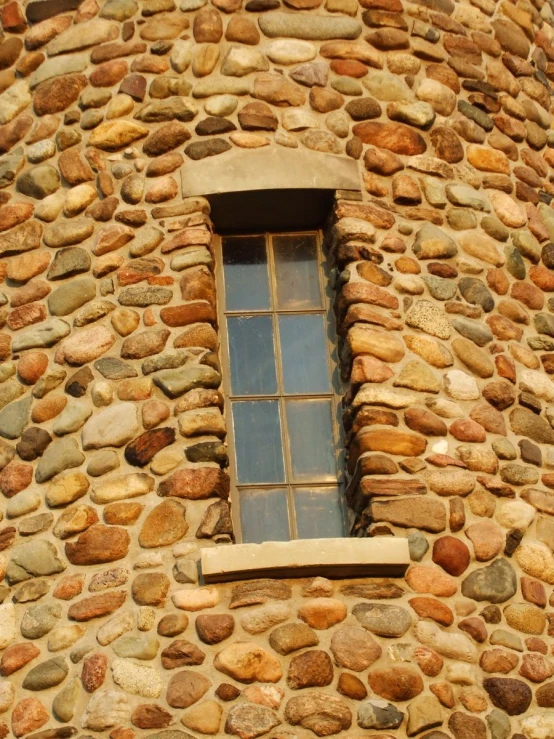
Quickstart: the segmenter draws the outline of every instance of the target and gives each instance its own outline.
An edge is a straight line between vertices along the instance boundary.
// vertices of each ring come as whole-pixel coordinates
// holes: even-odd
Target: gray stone
[[[494,298],[484,282],[476,278],[470,277],[463,277],[458,284],[460,292],[467,302],[474,305],[480,305],[485,312],[489,312],[495,307]]]
[[[65,570],[67,564],[60,558],[55,545],[45,539],[37,539],[14,547],[6,571],[6,576],[10,584],[16,584],[35,577],[40,577],[59,573]]]
[[[0,189],[3,189],[13,183],[17,174],[25,163],[24,153],[22,148],[18,147],[14,151],[0,159]]]
[[[492,603],[502,603],[510,599],[517,591],[517,577],[512,565],[505,559],[497,559],[492,564],[474,571],[463,580],[461,589],[464,596],[477,601],[488,601]]]
[[[50,632],[56,626],[62,615],[61,603],[56,602],[37,605],[32,607],[27,610],[21,619],[20,628],[22,636],[27,639],[38,639]]]
[[[460,208],[452,208],[447,211],[446,216],[448,224],[451,228],[457,231],[469,230],[477,227],[477,217],[473,211]]]
[[[490,730],[492,739],[508,739],[511,733],[511,727],[510,720],[506,713],[495,708],[485,717]]]
[[[138,373],[131,365],[118,358],[112,357],[107,357],[99,359],[95,362],[94,366],[106,379],[117,380],[137,377]]]
[[[120,465],[118,456],[116,452],[112,450],[105,450],[99,452],[91,457],[87,467],[87,474],[93,477],[98,477],[103,475],[118,468]]]
[[[445,301],[453,298],[457,291],[457,284],[455,280],[448,279],[433,275],[426,275],[422,278],[425,283],[432,297],[438,300]]]
[[[496,240],[503,242],[508,240],[510,233],[509,229],[497,218],[489,215],[482,218],[480,222],[480,225],[487,235]]]
[[[152,305],[165,305],[170,302],[173,296],[173,292],[170,288],[160,287],[146,287],[141,286],[125,288],[119,295],[118,300],[121,305],[130,306],[146,307]]]
[[[523,257],[527,258],[534,263],[538,263],[541,257],[541,247],[537,239],[531,232],[526,229],[516,231],[512,232],[512,244],[516,247]]]
[[[435,120],[436,115],[432,106],[425,102],[416,102],[412,103],[400,102],[392,102],[387,107],[387,115],[392,120],[401,122],[418,128],[425,129],[429,128]]]
[[[62,436],[69,433],[74,433],[80,429],[92,413],[92,408],[89,403],[85,401],[74,400],[68,404],[62,412],[56,419],[52,429],[54,434],[58,436]]]
[[[49,164],[41,164],[25,172],[17,178],[17,190],[28,197],[41,200],[57,191],[61,185],[60,175],[57,169],[53,166]]]
[[[269,38],[284,37],[306,40],[355,39],[362,33],[362,26],[357,20],[338,16],[325,16],[310,14],[301,14],[277,12],[273,12],[260,16],[258,22],[263,33]]]
[[[526,278],[526,266],[520,251],[511,245],[507,245],[504,247],[504,251],[506,258],[506,269],[515,279],[522,280]]]
[[[39,327],[31,328],[15,336],[11,346],[14,353],[34,348],[40,348],[51,347],[70,334],[71,328],[67,322],[59,318],[55,318],[43,323]]]
[[[50,313],[55,316],[65,316],[70,314],[95,297],[96,293],[96,281],[90,278],[83,278],[68,282],[58,288],[51,293],[48,298],[48,305]]]
[[[89,252],[84,249],[77,247],[68,247],[57,252],[47,274],[48,280],[54,280],[61,279],[85,272],[89,270],[91,266],[91,257]]]
[[[30,670],[25,677],[22,687],[27,690],[36,691],[46,690],[59,684],[64,680],[68,673],[69,669],[65,660],[61,655],[48,660],[38,665]]]
[[[466,207],[479,211],[490,212],[490,205],[485,195],[476,190],[468,185],[454,183],[446,185],[446,194],[449,201],[454,205]]]
[[[464,337],[472,341],[478,346],[483,347],[492,341],[494,337],[488,325],[472,319],[458,316],[452,321],[452,325],[455,330]]]
[[[137,416],[137,408],[133,402],[126,402],[113,405],[92,416],[85,424],[82,430],[82,446],[84,450],[95,449],[112,446],[121,447],[137,435],[140,429]]]
[[[428,223],[421,228],[416,235],[416,238],[412,246],[412,250],[419,259],[438,259],[442,258],[447,259],[455,256],[458,250],[456,244],[453,239],[440,229],[432,224]]]
[[[147,358],[141,365],[141,370],[144,375],[148,375],[162,370],[171,369],[176,369],[184,365],[190,360],[191,356],[189,352],[182,350],[178,350],[173,352],[164,352],[155,356]]]
[[[94,231],[94,221],[88,219],[78,219],[53,223],[45,228],[43,239],[46,245],[53,248],[66,247],[80,243],[86,240]]]
[[[352,612],[353,614],[363,627],[375,634],[387,637],[400,637],[411,627],[411,617],[407,610],[399,606],[377,603],[359,603],[353,607]]]
[[[28,422],[33,398],[29,396],[18,401],[9,404],[0,411],[0,436],[9,439],[15,439],[20,437],[24,430]]]
[[[153,379],[155,384],[162,390],[167,397],[171,398],[175,398],[195,388],[217,389],[221,381],[221,376],[217,371],[210,367],[202,365],[197,365],[174,370],[165,370],[155,375]]]
[[[52,705],[53,714],[60,722],[69,722],[73,718],[77,701],[81,692],[81,683],[79,677],[73,677],[54,698]]]
[[[394,729],[400,726],[404,718],[404,713],[400,711],[392,704],[382,700],[376,700],[372,699],[361,702],[358,709],[357,722],[360,727],[366,729]]]
[[[80,466],[85,461],[85,456],[80,449],[76,439],[67,437],[55,441],[47,448],[40,460],[35,473],[35,478],[38,483],[46,482],[64,470]]]
[[[146,660],[150,660],[155,658],[158,652],[160,644],[159,640],[147,635],[142,636],[130,635],[124,635],[115,641],[112,645],[112,649],[118,657]]]
[[[410,559],[417,562],[421,561],[429,548],[429,544],[426,538],[421,532],[416,530],[417,531],[410,531],[407,537],[410,555]]]

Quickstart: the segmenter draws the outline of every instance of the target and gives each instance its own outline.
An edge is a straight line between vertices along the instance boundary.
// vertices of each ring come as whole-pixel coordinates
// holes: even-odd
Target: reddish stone
[[[32,117],[28,115],[20,115],[8,123],[0,127],[0,153],[4,153],[10,150],[17,143],[24,138],[31,128],[34,121]]]
[[[441,126],[434,127],[430,134],[430,139],[433,146],[436,157],[450,164],[457,163],[463,160],[464,156],[464,148],[458,136],[452,129]]]
[[[519,658],[517,654],[503,649],[495,648],[497,649],[487,650],[482,653],[479,664],[484,671],[490,673],[498,672],[506,674],[515,668],[519,662]]]
[[[124,603],[126,596],[126,591],[116,591],[114,592],[104,593],[86,598],[70,606],[68,613],[68,619],[80,622],[88,621],[92,619],[109,615],[114,612]]]
[[[143,467],[150,462],[155,455],[164,448],[175,441],[175,430],[169,427],[165,427],[146,431],[129,444],[125,450],[125,458],[129,464],[134,466]]]
[[[451,609],[445,604],[433,598],[423,596],[410,599],[409,603],[420,618],[430,618],[444,626],[449,626],[453,623],[454,619]]]
[[[408,408],[404,414],[404,419],[407,425],[411,430],[419,432],[426,436],[447,436],[447,427],[444,421],[431,411],[420,408]]]
[[[33,469],[32,465],[19,463],[13,460],[4,468],[0,474],[0,489],[6,498],[10,498],[25,489],[31,484],[33,477]]]
[[[479,617],[470,617],[465,619],[464,619],[458,623],[458,628],[467,633],[478,643],[483,643],[486,641],[488,634],[484,622]]]
[[[165,729],[173,723],[173,716],[162,706],[155,704],[141,704],[135,708],[131,716],[131,722],[140,729]]]
[[[333,680],[333,668],[331,660],[328,654],[321,650],[308,650],[299,655],[293,657],[289,665],[287,676],[287,686],[294,690],[302,689],[312,687],[321,687],[330,685]]]
[[[522,663],[519,672],[521,676],[526,678],[532,682],[538,683],[543,682],[554,674],[554,666],[551,661],[541,654],[535,652],[531,654],[524,654],[522,658]]]
[[[187,640],[180,639],[173,642],[161,652],[161,658],[162,666],[168,670],[174,669],[178,667],[199,665],[203,663],[206,655],[198,646]]]
[[[233,616],[226,614],[203,614],[196,617],[195,626],[198,635],[202,642],[210,645],[219,643],[232,635],[235,626],[235,622]]]
[[[33,106],[36,114],[40,116],[48,114],[58,113],[65,110],[77,100],[81,92],[87,85],[87,78],[81,74],[71,74],[54,78],[41,83],[35,90],[33,96]]]
[[[341,76],[349,76],[355,78],[360,78],[366,76],[369,70],[367,66],[361,62],[356,60],[344,60],[336,59],[331,61],[330,66],[332,71]]]
[[[395,702],[410,700],[414,698],[422,692],[424,687],[422,678],[414,668],[404,665],[396,664],[389,667],[385,667],[370,671],[368,678],[369,685],[374,693],[387,700]]]
[[[543,608],[547,605],[547,597],[544,585],[539,581],[528,576],[522,576],[520,580],[522,595],[526,601]]]
[[[36,698],[25,698],[17,703],[12,712],[11,720],[12,730],[15,737],[20,737],[37,730],[45,724],[50,719],[50,715],[41,702]]]
[[[58,162],[59,168],[62,175],[69,184],[75,185],[94,180],[94,174],[88,162],[84,159],[76,148],[71,148],[62,152],[59,157]]]
[[[121,559],[127,555],[130,541],[130,536],[125,529],[113,526],[105,526],[101,524],[95,524],[78,536],[76,540],[66,543],[65,552],[68,559],[72,564],[81,565],[101,564]]]
[[[443,665],[443,658],[436,652],[428,647],[418,646],[414,648],[414,657],[419,667],[424,674],[429,677],[434,677],[438,675],[442,669]]]
[[[83,686],[88,693],[92,693],[102,686],[106,675],[108,664],[107,655],[100,653],[96,653],[88,656],[84,659],[81,674],[81,679]]]
[[[478,423],[470,419],[457,419],[449,426],[449,431],[457,440],[465,442],[481,443],[486,441],[486,433],[484,428]]]
[[[9,313],[6,322],[8,326],[12,331],[16,331],[30,325],[44,321],[47,317],[46,307],[41,303],[32,303],[16,308]]]
[[[128,72],[128,65],[126,61],[120,60],[113,60],[104,63],[95,68],[89,77],[90,84],[96,87],[111,87],[121,81]]]
[[[37,382],[44,373],[48,366],[48,357],[45,353],[38,351],[31,351],[22,355],[18,363],[18,372],[19,376],[26,384],[33,385]]]
[[[548,653],[548,648],[545,642],[541,639],[537,637],[529,637],[525,640],[525,644],[528,650],[532,652],[538,652],[545,655]]]
[[[364,121],[354,125],[352,130],[354,135],[359,137],[366,144],[370,144],[393,152],[402,155],[410,156],[424,153],[427,148],[425,141],[422,136],[411,128],[399,123],[385,123],[369,121]]]
[[[27,25],[21,4],[15,0],[14,0],[0,8],[0,19],[3,30],[12,33],[22,33],[26,30]]]
[[[53,592],[53,597],[64,600],[70,600],[72,599],[81,593],[84,585],[84,575],[78,574],[73,575],[66,575],[61,578]]]
[[[532,310],[542,310],[544,303],[544,293],[537,287],[527,282],[522,281],[518,281],[513,283],[510,294],[512,298],[521,302]]]
[[[14,645],[6,648],[2,655],[0,663],[0,675],[6,677],[22,668],[40,654],[40,651],[36,645],[30,642],[23,643]]]
[[[214,324],[217,320],[216,312],[214,306],[209,302],[202,300],[197,300],[175,306],[169,306],[161,309],[160,314],[161,320],[167,325],[171,327],[177,327],[189,325],[194,323],[205,322]]]
[[[433,553],[432,557],[433,561],[444,569],[449,574],[456,577],[460,576],[468,567],[470,560],[470,554],[467,545],[459,539],[451,536],[443,536],[436,540],[433,546]]]

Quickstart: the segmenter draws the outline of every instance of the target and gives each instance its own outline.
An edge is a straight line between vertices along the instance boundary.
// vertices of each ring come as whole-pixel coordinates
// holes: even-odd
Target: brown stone
[[[33,470],[32,465],[19,463],[12,461],[0,472],[0,489],[6,498],[11,498],[28,487],[31,483],[33,478]]]
[[[210,681],[203,675],[191,670],[185,670],[174,675],[169,682],[166,694],[166,700],[169,705],[174,708],[186,708],[192,705],[196,702],[208,691],[211,686]]]
[[[327,653],[320,650],[309,650],[292,658],[287,673],[287,683],[288,687],[294,690],[312,687],[322,687],[330,684],[333,679],[333,669],[331,661]]]
[[[144,504],[129,502],[117,502],[108,504],[104,508],[103,515],[105,523],[113,525],[129,525],[135,523],[144,508]]]
[[[381,656],[382,649],[375,639],[364,629],[352,626],[348,626],[335,631],[332,638],[330,647],[337,665],[358,672],[362,671],[366,669]]]
[[[435,541],[433,548],[433,561],[440,566],[447,572],[455,577],[460,576],[467,568],[469,564],[470,558],[468,547],[460,539],[450,536],[444,536]]]
[[[186,534],[188,527],[186,520],[186,510],[184,505],[175,500],[166,500],[161,503],[152,510],[145,520],[139,535],[139,544],[145,548],[154,548],[162,546],[167,546],[178,541]]]
[[[40,651],[36,645],[25,641],[24,643],[16,644],[5,649],[0,660],[0,675],[7,677],[22,668],[40,654]]]
[[[173,715],[162,706],[155,704],[141,704],[134,709],[131,718],[131,723],[141,729],[165,729],[173,723]]]
[[[173,642],[161,652],[161,658],[162,666],[166,669],[170,670],[179,667],[198,665],[203,663],[206,655],[198,646],[189,641],[184,639],[180,639]]]
[[[331,598],[319,598],[308,601],[300,606],[298,613],[299,618],[306,622],[309,626],[317,630],[324,630],[339,623],[345,619],[347,614],[347,610],[345,604],[341,601]]]
[[[399,123],[384,123],[369,121],[365,121],[353,125],[353,133],[357,136],[366,144],[370,144],[379,148],[386,149],[396,154],[411,156],[424,153],[427,147],[424,140],[420,134],[411,128]]]
[[[522,681],[509,678],[486,678],[483,682],[483,686],[487,692],[493,704],[498,708],[504,711],[510,716],[525,713],[529,707],[532,699],[532,692],[528,685]]]
[[[163,606],[170,586],[169,578],[163,572],[147,572],[139,575],[134,579],[131,590],[133,599],[137,604],[145,606]]]
[[[458,624],[459,629],[469,634],[476,642],[481,643],[486,641],[488,634],[485,624],[480,618],[475,617],[471,617],[462,620]]]
[[[445,626],[449,626],[453,623],[454,619],[453,613],[447,605],[435,599],[427,597],[419,597],[410,599],[409,603],[420,618],[430,618]]]
[[[61,152],[58,162],[61,173],[67,182],[72,185],[76,185],[94,180],[94,174],[89,164],[76,149],[71,148]]]
[[[196,617],[195,626],[198,635],[202,642],[212,645],[217,644],[231,636],[234,630],[235,624],[233,616],[228,614],[202,614]]]
[[[179,327],[202,322],[215,323],[217,319],[215,308],[212,304],[204,300],[195,300],[175,306],[170,306],[162,308],[160,312],[160,317],[165,324],[171,327]]]
[[[423,682],[421,677],[415,669],[405,665],[396,664],[389,667],[385,667],[370,671],[368,678],[369,685],[374,693],[387,700],[396,702],[410,700],[414,698],[423,691]]]
[[[554,707],[554,682],[550,682],[540,687],[536,690],[535,695],[536,700],[539,707],[545,707],[550,708]]]
[[[81,593],[84,585],[84,575],[77,574],[75,575],[67,575],[61,578],[53,592],[53,597],[64,600],[70,600],[72,599]]]
[[[66,543],[65,552],[68,559],[73,565],[88,565],[105,563],[121,559],[127,555],[130,541],[130,536],[126,530],[118,527],[95,524],[81,534],[75,541]]]
[[[476,716],[471,715],[456,711],[450,715],[448,722],[448,727],[456,739],[486,739],[487,735],[487,730],[485,722]]]
[[[19,738],[33,731],[40,729],[50,719],[50,715],[41,702],[36,698],[25,698],[17,703],[13,709],[11,719],[11,725],[14,736]]]
[[[147,156],[156,157],[171,151],[189,140],[191,136],[190,132],[181,124],[176,121],[171,121],[158,127],[145,141],[143,147],[143,151]]]
[[[337,683],[337,692],[345,696],[354,700],[364,700],[367,696],[367,690],[362,681],[356,676],[349,673],[341,673],[341,674]]]
[[[83,686],[88,693],[94,693],[104,682],[108,666],[107,655],[100,653],[96,653],[85,657],[81,673],[81,679]]]
[[[182,498],[190,500],[200,500],[212,497],[228,498],[230,485],[228,476],[221,469],[205,468],[179,470],[167,478],[159,485],[158,494],[164,496]]]
[[[154,456],[164,448],[175,441],[175,429],[167,427],[147,431],[129,443],[125,449],[125,458],[129,464],[134,466],[143,467],[151,461]]]
[[[65,110],[76,101],[80,94],[87,84],[87,78],[81,74],[70,74],[63,76],[54,78],[41,83],[34,91],[33,100],[33,104],[35,112],[39,116],[61,112]]]
[[[447,436],[447,427],[444,421],[435,414],[427,409],[417,408],[408,408],[404,413],[404,419],[408,427],[412,430],[420,433],[426,436]]]
[[[532,654],[524,654],[522,658],[522,663],[519,671],[519,675],[535,683],[539,683],[543,682],[554,675],[554,666],[551,661],[547,659],[541,654],[534,653]]]
[[[70,606],[67,617],[71,620],[82,622],[109,615],[118,609],[124,603],[126,596],[125,591],[115,591],[104,593],[86,598]]]

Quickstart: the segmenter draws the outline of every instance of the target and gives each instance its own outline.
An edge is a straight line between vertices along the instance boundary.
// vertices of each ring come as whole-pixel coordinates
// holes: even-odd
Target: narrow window
[[[223,265],[220,296],[224,344],[225,382],[236,530],[244,543],[296,539],[344,536],[344,513],[338,473],[338,448],[337,397],[333,384],[336,374],[333,358],[335,349],[326,293],[327,282],[319,233],[223,236],[219,263]]]

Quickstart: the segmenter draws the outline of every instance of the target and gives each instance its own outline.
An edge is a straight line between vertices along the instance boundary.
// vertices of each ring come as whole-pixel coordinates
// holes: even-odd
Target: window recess
[[[218,244],[219,295],[223,345],[224,385],[229,433],[235,533],[245,543],[345,536],[345,517],[339,472],[340,426],[338,419],[340,388],[335,360],[336,351],[328,298],[328,280],[320,235],[316,232],[223,236]]]

